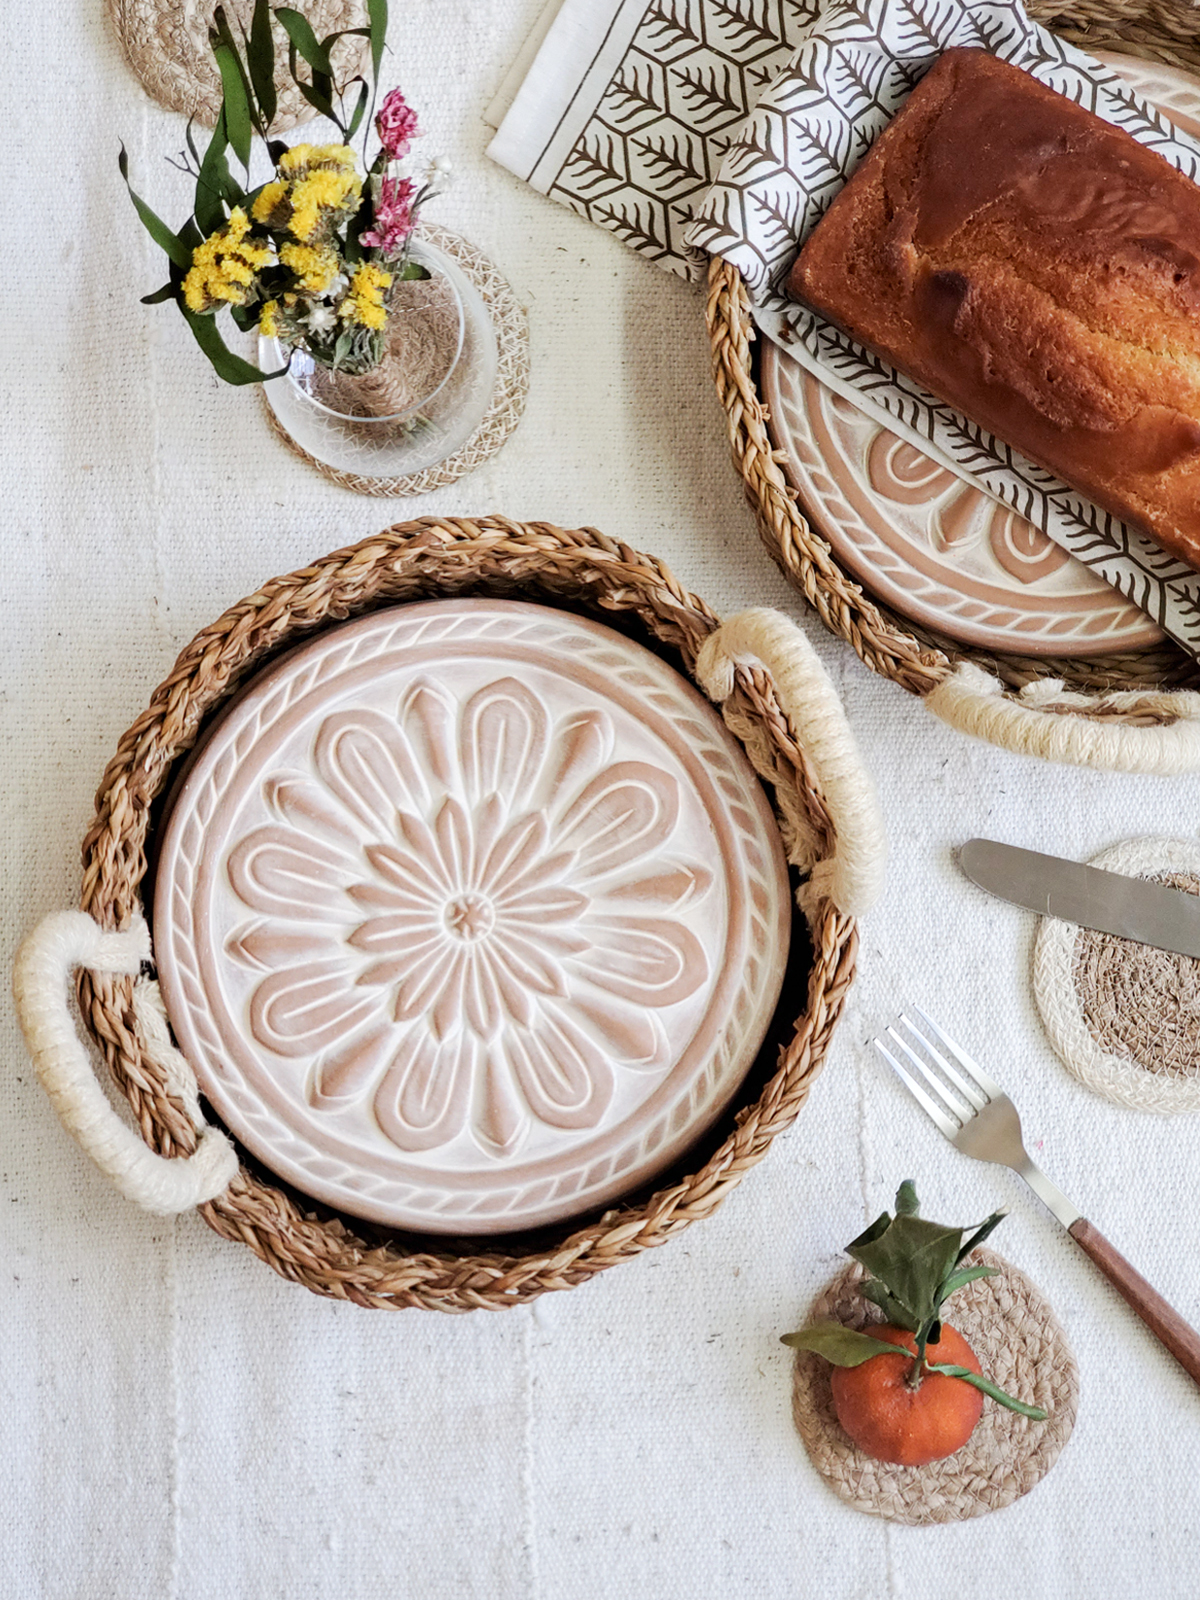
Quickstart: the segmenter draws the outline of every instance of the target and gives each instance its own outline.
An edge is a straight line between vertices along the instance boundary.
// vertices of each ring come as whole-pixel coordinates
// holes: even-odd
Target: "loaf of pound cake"
[[[1200,568],[1200,188],[1145,146],[1020,70],[980,49],[950,49],[940,58],[875,143],[803,247],[787,281],[788,291],[971,419],[1191,565]]]

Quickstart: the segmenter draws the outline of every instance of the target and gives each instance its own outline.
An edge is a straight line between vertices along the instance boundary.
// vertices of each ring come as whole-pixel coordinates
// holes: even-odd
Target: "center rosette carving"
[[[254,829],[229,853],[228,872],[234,892],[257,917],[230,935],[229,951],[264,974],[250,996],[249,1024],[259,1047],[279,1057],[308,1061],[307,1099],[316,1110],[333,1111],[369,1099],[379,1128],[403,1151],[442,1147],[467,1129],[484,1151],[511,1152],[535,1120],[563,1130],[595,1127],[613,1098],[616,1069],[659,1071],[673,1058],[659,1012],[695,993],[710,976],[705,950],[677,913],[712,888],[712,876],[700,863],[669,853],[681,806],[676,778],[648,762],[611,760],[614,738],[610,717],[598,709],[552,719],[541,699],[512,677],[481,688],[461,704],[439,683],[420,678],[405,693],[394,718],[367,709],[331,714],[319,726],[310,774],[270,779],[262,790],[275,822]]]

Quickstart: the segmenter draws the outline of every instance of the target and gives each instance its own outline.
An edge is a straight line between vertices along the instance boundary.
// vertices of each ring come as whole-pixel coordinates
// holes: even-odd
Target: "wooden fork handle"
[[[1080,1218],[1067,1230],[1164,1346],[1196,1381],[1200,1384],[1200,1333],[1188,1323],[1168,1303],[1088,1220]]]

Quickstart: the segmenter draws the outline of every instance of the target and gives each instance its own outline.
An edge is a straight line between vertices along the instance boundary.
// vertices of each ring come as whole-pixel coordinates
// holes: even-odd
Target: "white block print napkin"
[[[1030,520],[1142,608],[1189,650],[1200,654],[1200,576],[878,360],[815,314],[786,300],[777,290],[800,245],[879,131],[944,48],[960,44],[986,47],[1128,131],[1194,179],[1200,178],[1200,146],[1172,126],[1105,67],[1031,22],[1015,0],[674,0],[565,0],[490,147],[493,157],[543,191],[613,231],[639,253],[678,274],[699,280],[711,253],[735,263],[747,281],[758,326],[830,387]]]

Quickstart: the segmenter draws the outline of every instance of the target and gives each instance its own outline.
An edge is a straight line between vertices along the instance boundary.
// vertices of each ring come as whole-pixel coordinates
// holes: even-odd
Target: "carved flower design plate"
[[[1162,633],[1149,618],[1033,525],[955,475],[833,393],[770,341],[763,341],[762,382],[773,444],[784,453],[783,470],[835,555],[869,591],[904,616],[965,644],[1025,656],[1094,656],[1142,650],[1161,641]],[[1200,138],[1200,82],[1175,68],[1114,53],[1095,54],[1188,134]]]
[[[163,992],[175,1032],[215,1110],[255,1156],[302,1191],[351,1214],[429,1233],[496,1233],[561,1219],[615,1200],[670,1164],[727,1106],[760,1046],[778,1000],[791,926],[786,868],[773,815],[742,751],[710,704],[660,659],[605,627],[541,605],[467,598],[393,607],[323,634],[279,661],[231,703],[180,780],[168,815],[155,879],[154,938]]]

